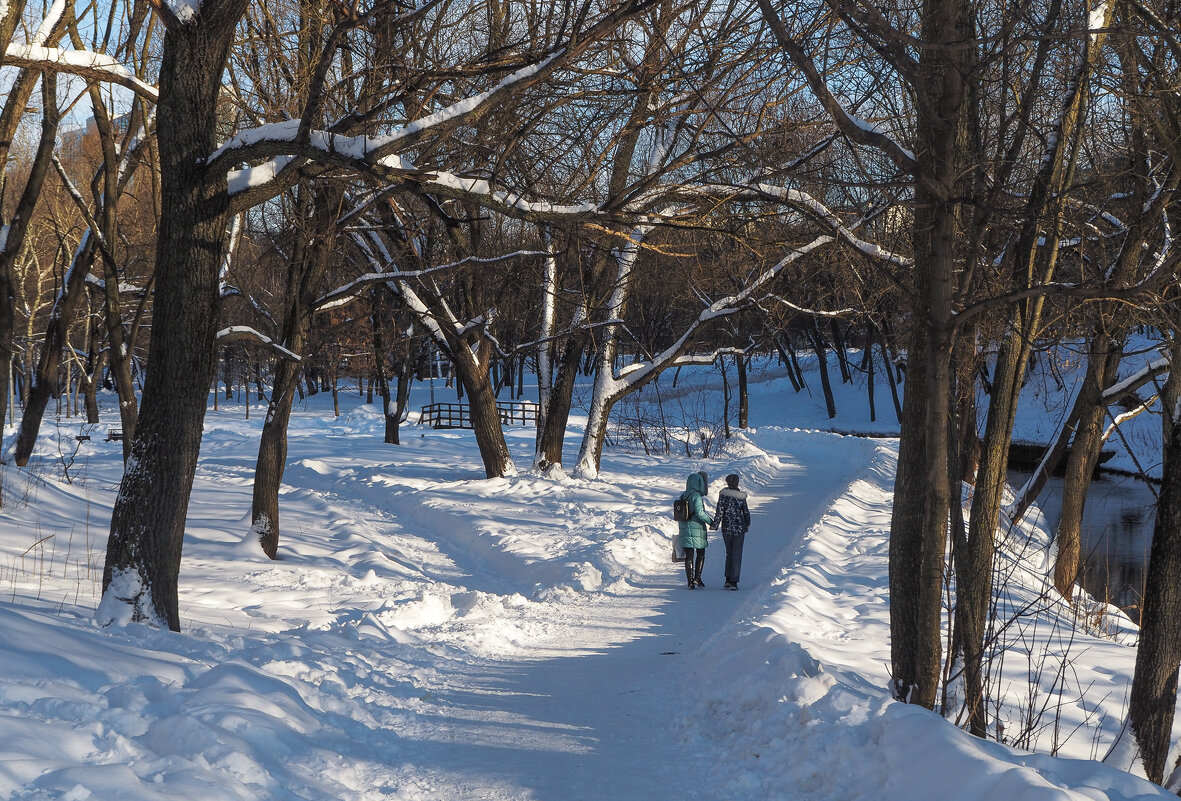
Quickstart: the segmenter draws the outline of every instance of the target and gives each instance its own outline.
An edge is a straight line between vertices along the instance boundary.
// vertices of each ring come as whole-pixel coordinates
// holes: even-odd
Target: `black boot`
[[[693,557],[687,554],[685,562],[686,569],[685,570],[689,590],[695,589],[696,585],[693,570]]]
[[[695,561],[693,581],[697,587],[706,587],[701,579],[701,575],[704,565],[704,549],[698,550],[698,555]]]

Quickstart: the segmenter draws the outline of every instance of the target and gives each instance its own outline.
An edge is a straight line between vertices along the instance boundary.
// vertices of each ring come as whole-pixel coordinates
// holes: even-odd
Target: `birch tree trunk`
[[[543,240],[547,253],[544,264],[543,284],[542,319],[537,355],[538,373],[538,414],[533,465],[535,469],[552,463],[546,456],[546,434],[550,412],[554,397],[553,355],[555,351],[554,335],[558,285],[558,266],[550,231],[546,228],[543,232]]]
[[[621,324],[613,322],[603,327],[595,362],[596,367],[588,418],[575,469],[575,474],[587,478],[597,478],[611,410],[618,399],[619,385],[614,376]],[[638,257],[640,245],[649,230],[650,226],[636,226],[630,233],[624,246],[616,256],[616,277],[606,312],[609,320],[622,321],[631,289],[632,274]]]

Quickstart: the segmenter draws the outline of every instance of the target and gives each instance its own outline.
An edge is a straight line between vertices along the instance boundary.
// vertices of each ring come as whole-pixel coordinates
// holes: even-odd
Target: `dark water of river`
[[[1104,474],[1092,482],[1087,499],[1081,533],[1082,549],[1086,563],[1080,583],[1094,597],[1106,600],[1126,610],[1134,621],[1139,619],[1139,608],[1155,517],[1155,497],[1148,483],[1133,477]],[[1063,478],[1051,478],[1037,502],[1053,532],[1060,516]],[[1028,473],[1012,471],[1009,477],[1010,484],[1019,488],[1028,477]]]

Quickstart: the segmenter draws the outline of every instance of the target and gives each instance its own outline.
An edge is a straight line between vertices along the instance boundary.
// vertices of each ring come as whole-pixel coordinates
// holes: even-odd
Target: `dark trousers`
[[[688,579],[700,578],[704,564],[705,556],[705,548],[696,549],[688,548],[684,550],[686,555],[685,564],[685,571]]]
[[[726,550],[725,571],[725,581],[736,585],[739,581],[745,532],[737,534],[729,534],[722,532]]]

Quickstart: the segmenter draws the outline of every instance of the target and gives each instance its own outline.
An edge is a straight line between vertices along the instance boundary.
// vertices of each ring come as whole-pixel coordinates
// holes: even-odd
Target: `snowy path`
[[[630,591],[582,605],[580,617],[567,618],[553,639],[534,644],[551,655],[543,660],[526,656],[509,665],[474,664],[469,673],[447,677],[456,684],[440,695],[449,710],[432,732],[433,742],[406,743],[407,771],[434,774],[424,782],[442,797],[454,799],[537,799],[557,801],[712,797],[721,768],[716,755],[702,751],[702,743],[684,739],[684,719],[706,714],[693,706],[701,691],[683,687],[695,656],[710,636],[741,623],[752,602],[752,591],[767,585],[791,558],[803,534],[865,465],[867,447],[854,439],[822,453],[780,452],[781,468],[757,491],[744,562],[742,592],[721,590],[724,549],[719,536],[712,537],[705,570],[706,590],[688,591],[677,565],[646,583],[632,583]],[[741,681],[741,677],[718,677],[717,681]],[[817,494],[818,486],[834,494]]]

